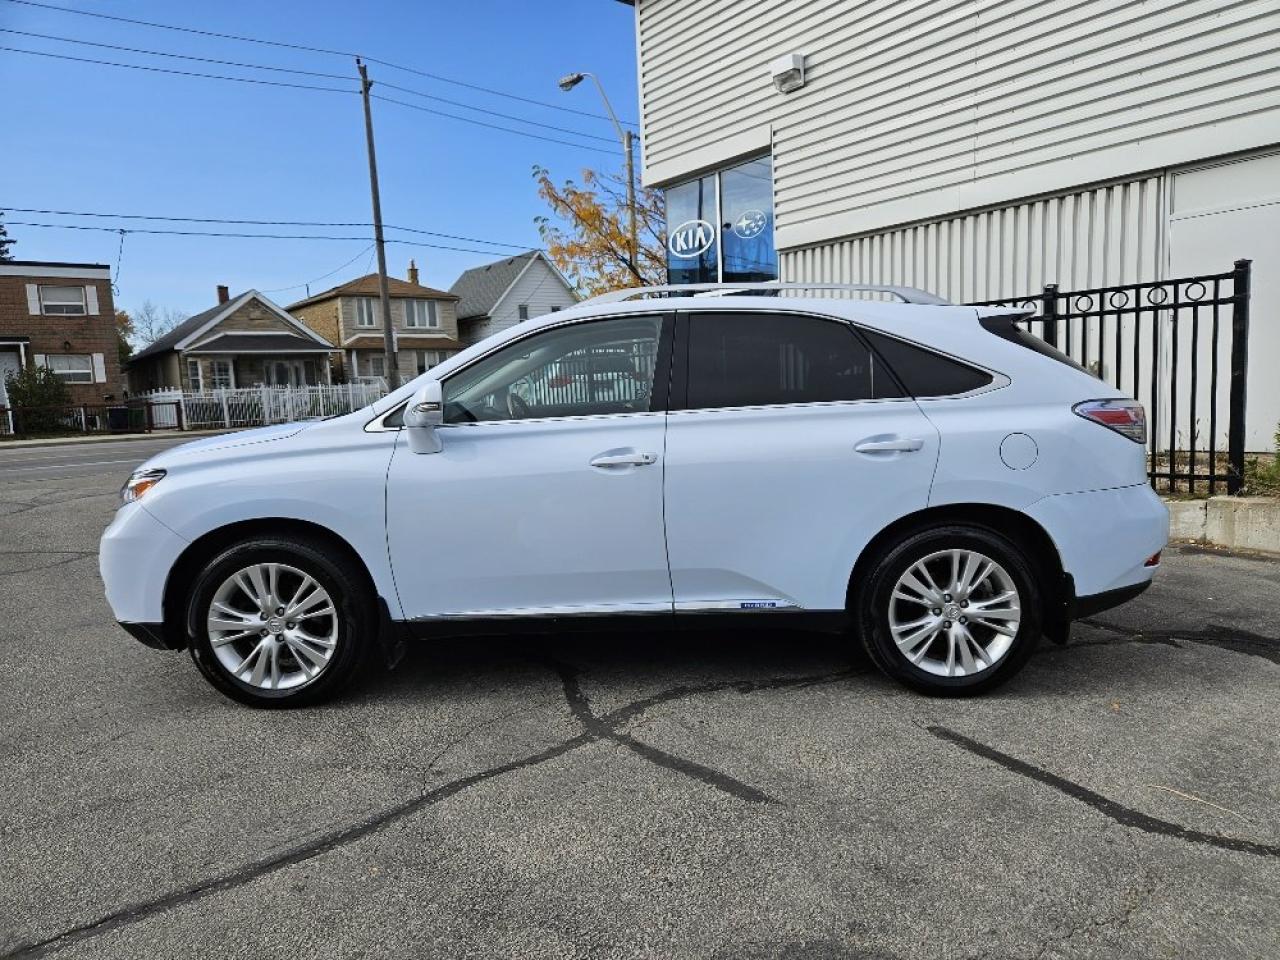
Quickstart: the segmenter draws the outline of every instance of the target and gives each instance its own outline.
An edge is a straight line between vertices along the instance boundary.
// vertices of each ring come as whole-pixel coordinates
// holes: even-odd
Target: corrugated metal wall
[[[1160,279],[1165,258],[1163,225],[1164,178],[1158,176],[1040,199],[781,253],[781,278],[794,281],[903,284],[928,289],[957,304],[1036,293],[1052,281],[1069,290]]]

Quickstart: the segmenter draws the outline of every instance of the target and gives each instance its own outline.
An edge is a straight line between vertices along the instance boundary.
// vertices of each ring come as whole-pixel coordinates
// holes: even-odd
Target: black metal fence
[[[1148,473],[1153,484],[1171,492],[1240,492],[1244,473],[1245,415],[1251,262],[1239,259],[1227,273],[1065,292],[1050,283],[1037,295],[974,304],[1025,308],[1036,312],[1025,323],[1030,330],[1106,381],[1146,405],[1148,418]]]
[[[182,429],[182,408],[178,403],[125,401],[121,403],[20,407],[0,407],[0,437],[51,437],[76,434],[150,433],[158,429]]]

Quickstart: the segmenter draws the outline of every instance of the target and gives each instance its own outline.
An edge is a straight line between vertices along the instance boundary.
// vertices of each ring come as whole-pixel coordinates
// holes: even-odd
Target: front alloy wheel
[[[188,622],[192,637],[191,654],[202,673],[219,691],[243,703],[266,708],[311,704],[332,695],[357,673],[375,639],[376,618],[368,576],[356,560],[330,543],[300,536],[293,538],[263,536],[232,545],[211,560],[196,577],[190,597]]]
[[[317,679],[329,665],[338,641],[339,617],[328,592],[309,575],[289,564],[256,562],[228,576],[214,594],[206,621],[210,645],[219,661],[231,675],[258,689],[277,690],[298,688]]]

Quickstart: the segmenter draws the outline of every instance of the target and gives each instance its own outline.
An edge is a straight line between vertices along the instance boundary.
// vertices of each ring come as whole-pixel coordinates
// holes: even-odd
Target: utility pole
[[[629,236],[630,258],[633,272],[639,277],[637,219],[634,173],[634,156],[633,133],[629,130],[625,130],[624,145],[626,157],[627,199],[629,215]]]
[[[389,291],[375,149],[369,92],[372,85],[365,65],[357,56],[356,61],[361,81],[368,157],[373,219],[378,267],[380,307],[384,336],[384,363],[389,389],[394,390],[400,385],[395,338],[390,307]]]

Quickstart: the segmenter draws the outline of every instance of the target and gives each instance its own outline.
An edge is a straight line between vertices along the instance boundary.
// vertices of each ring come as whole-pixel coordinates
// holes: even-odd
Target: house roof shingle
[[[352,280],[290,305],[286,309],[291,310],[344,295],[361,296],[380,296],[378,274],[374,273]],[[458,298],[451,293],[388,276],[389,295],[393,297],[453,300]]]
[[[182,340],[196,331],[226,307],[226,304],[220,304],[193,316],[184,321],[130,357],[128,362],[132,363],[144,358],[173,349]]]
[[[512,257],[466,270],[450,288],[450,292],[459,297],[457,315],[459,320],[489,315],[495,305],[535,254],[535,250]]]

